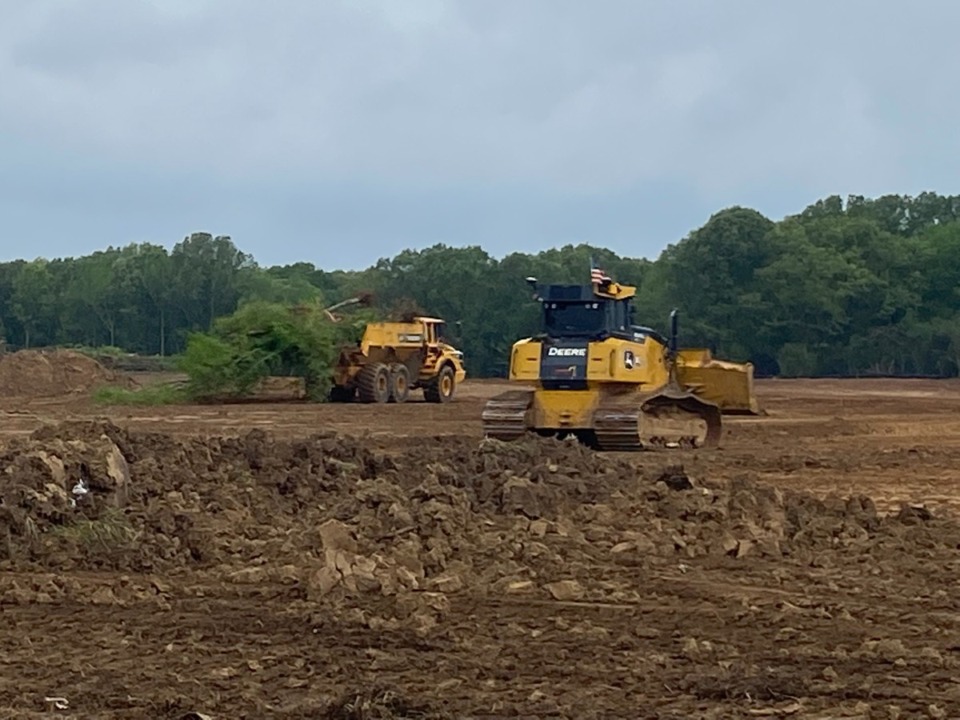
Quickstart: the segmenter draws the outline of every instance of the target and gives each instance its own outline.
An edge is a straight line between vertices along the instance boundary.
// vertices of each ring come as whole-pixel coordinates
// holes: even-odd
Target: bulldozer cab
[[[540,302],[542,310],[541,321],[542,334],[552,338],[597,338],[626,327],[626,317],[627,311],[625,302],[597,296],[590,286],[570,285],[536,285],[536,299]]]
[[[668,345],[667,339],[649,327],[635,324],[635,309],[632,302],[635,292],[633,287],[611,284],[606,287],[595,285],[541,285],[534,282],[536,290],[536,298],[542,306],[541,327],[542,335],[553,339],[576,338],[599,340],[609,337],[616,337],[628,340],[640,340],[649,336],[664,345]]]
[[[572,301],[565,299],[558,300],[549,296],[554,293],[548,293],[548,299],[543,300],[543,329],[548,336],[557,338],[568,337],[597,337],[616,329],[616,320],[612,321],[611,303],[594,299]]]

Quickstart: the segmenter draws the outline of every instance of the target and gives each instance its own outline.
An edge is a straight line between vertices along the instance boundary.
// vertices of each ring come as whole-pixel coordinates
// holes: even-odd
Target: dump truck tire
[[[390,393],[389,402],[400,403],[406,402],[409,396],[410,389],[409,372],[406,366],[400,363],[396,363],[390,366]]]
[[[390,396],[390,372],[388,367],[381,363],[372,363],[363,367],[358,374],[357,379],[358,393],[360,401],[366,403],[384,403],[388,401]]]
[[[429,384],[424,387],[424,397],[428,402],[437,403],[444,403],[449,401],[453,397],[456,383],[454,369],[446,364],[440,371],[436,377]]]

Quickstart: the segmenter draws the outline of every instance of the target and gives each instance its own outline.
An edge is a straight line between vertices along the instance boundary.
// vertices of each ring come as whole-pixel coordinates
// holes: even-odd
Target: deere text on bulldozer
[[[425,401],[442,404],[452,399],[456,386],[464,380],[466,375],[463,360],[463,353],[443,340],[445,322],[438,318],[416,316],[402,322],[371,322],[366,325],[360,342],[356,346],[341,348],[334,370],[331,400],[338,402],[348,402],[355,399],[367,403],[406,402],[412,389],[422,389]]]
[[[720,442],[722,413],[759,413],[753,390],[753,366],[714,360],[708,350],[677,350],[677,312],[672,313],[670,339],[646,326],[634,325],[633,299],[637,288],[617,283],[594,268],[591,285],[541,285],[533,278],[527,278],[542,306],[542,333],[514,343],[509,364],[509,380],[530,388],[504,392],[488,401],[482,415],[485,436],[509,441],[531,431],[544,435],[575,436],[585,443],[600,450],[636,450],[669,447],[711,447]]]

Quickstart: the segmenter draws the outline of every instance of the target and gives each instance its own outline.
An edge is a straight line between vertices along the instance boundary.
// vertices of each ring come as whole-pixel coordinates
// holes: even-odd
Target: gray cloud
[[[951,82],[957,55],[950,35],[960,17],[960,6],[946,0],[899,4],[881,1],[778,3],[743,0],[734,3],[540,0],[368,1],[156,0],[24,0],[0,4],[0,185],[0,256],[63,255],[144,239],[171,244],[193,229],[227,233],[265,264],[307,259],[333,267],[358,267],[412,245],[480,243],[496,254],[588,239],[628,254],[653,256],[725,205],[744,203],[779,218],[828,193],[950,192],[958,145],[950,124],[959,107]]]

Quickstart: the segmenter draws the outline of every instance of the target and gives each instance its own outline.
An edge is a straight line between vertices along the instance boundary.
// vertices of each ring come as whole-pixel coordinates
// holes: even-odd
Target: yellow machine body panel
[[[540,390],[534,394],[532,413],[533,425],[538,428],[555,430],[585,428],[592,428],[592,415],[599,401],[599,393],[595,390]]]
[[[719,406],[722,412],[729,414],[748,414],[757,415],[761,413],[754,389],[754,366],[750,363],[736,363],[714,359],[709,349],[683,349],[678,352],[677,375],[680,384]]]
[[[383,347],[406,348],[414,350],[418,349],[426,339],[424,326],[419,323],[375,322],[366,325],[361,341],[361,348],[365,353],[374,347]]]
[[[654,389],[666,385],[669,379],[669,371],[664,357],[663,346],[652,340],[642,343],[616,338],[607,339],[587,344],[586,365],[582,370],[577,363],[571,362],[566,369],[570,380],[585,380],[589,383],[626,383],[640,386],[644,390]],[[525,339],[514,343],[509,370],[509,379],[514,382],[538,385],[541,380],[541,366],[544,354],[554,353],[560,363],[564,357],[580,359],[578,355],[571,353],[579,348],[544,346],[540,341]]]

